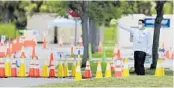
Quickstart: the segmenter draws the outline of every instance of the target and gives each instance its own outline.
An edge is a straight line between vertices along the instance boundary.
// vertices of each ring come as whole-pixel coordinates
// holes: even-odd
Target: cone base
[[[157,68],[155,72],[155,76],[164,76],[165,75],[164,68]]]
[[[96,78],[103,78],[102,73],[101,71],[97,71],[96,74]]]
[[[106,78],[111,77],[111,70],[106,70],[105,75]]]
[[[15,68],[11,68],[11,77],[17,77],[17,69]]]
[[[42,75],[41,76],[45,78],[49,77],[48,71],[48,67],[46,65],[42,67]]]
[[[5,68],[0,68],[0,78],[5,78]]]
[[[91,70],[85,70],[85,74],[84,78],[92,78]]]
[[[82,80],[82,76],[81,72],[76,72],[75,76],[74,80],[75,78],[75,82],[76,81]]]
[[[123,69],[122,76],[125,77],[129,76],[129,69]]]
[[[55,77],[55,70],[54,69],[50,69],[49,76],[49,77],[53,78],[51,77]]]
[[[117,78],[122,77],[122,72],[120,70],[119,72],[115,72],[114,76]]]

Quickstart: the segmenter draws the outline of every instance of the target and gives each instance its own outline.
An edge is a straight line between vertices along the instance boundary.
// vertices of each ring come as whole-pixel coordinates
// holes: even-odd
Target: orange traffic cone
[[[74,52],[74,45],[75,44],[71,43],[71,56]]]
[[[32,58],[30,64],[29,72],[28,76],[30,77],[34,77],[34,69],[35,71],[34,64],[34,58]]]
[[[168,60],[170,58],[169,55],[169,51],[167,50],[164,55],[165,55],[165,56]]]
[[[91,78],[92,76],[91,70],[90,67],[90,62],[88,60],[86,63],[85,74],[85,78]]]
[[[0,58],[0,78],[4,78],[5,76],[5,72],[4,63],[2,58]]]
[[[115,71],[114,76],[117,78],[122,77],[122,73],[121,62],[121,58],[117,58],[117,60],[115,66]]]
[[[54,58],[53,57],[54,55],[52,51],[50,54],[49,65],[50,66],[51,66],[51,62],[52,62]]]
[[[120,51],[115,45],[114,52],[114,58],[116,55],[116,58],[120,58]]]
[[[8,41],[7,44],[6,56],[10,56],[11,54],[11,52],[10,49],[11,51],[10,47],[10,43]]]
[[[55,77],[55,67],[53,63],[50,67],[49,73],[49,77]]]
[[[43,47],[45,50],[46,46],[46,38],[44,34],[43,39]]]
[[[34,77],[40,77],[40,71],[39,60],[37,56],[36,59],[34,69],[35,67],[34,71],[35,69],[34,73]]]
[[[78,46],[83,46],[83,44],[82,37],[80,37],[78,41]]]
[[[15,55],[12,61],[11,70],[11,76],[13,77],[17,77],[17,69],[16,64],[16,60]]]
[[[55,77],[55,69],[54,62],[53,53],[51,53],[50,56],[50,64],[49,77]]]
[[[98,48],[98,52],[101,53],[102,51],[102,42],[100,40]]]
[[[20,58],[25,58],[26,56],[25,57],[24,47],[22,47]]]
[[[172,57],[171,55],[172,59],[174,59],[174,50],[172,53]]]
[[[32,48],[32,58],[35,58],[36,56],[36,50],[34,45]]]
[[[63,47],[63,42],[61,38],[60,38],[58,43],[59,47]]]

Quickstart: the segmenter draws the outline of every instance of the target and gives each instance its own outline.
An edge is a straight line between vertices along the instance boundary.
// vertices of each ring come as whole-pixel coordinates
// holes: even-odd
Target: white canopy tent
[[[82,29],[81,25],[81,21],[77,19],[70,18],[70,19],[59,17],[58,17],[54,20],[49,22],[48,24],[48,28],[50,29],[54,29],[54,27],[58,27],[58,35],[59,39],[60,37],[68,40],[65,41],[70,42],[68,41],[73,40],[75,44],[77,43],[77,39],[80,37],[81,33],[81,27]]]

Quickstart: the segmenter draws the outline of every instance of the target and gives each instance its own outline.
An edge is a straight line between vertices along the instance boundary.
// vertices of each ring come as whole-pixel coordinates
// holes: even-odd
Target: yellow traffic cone
[[[125,77],[129,76],[129,72],[128,63],[128,59],[126,57],[124,60],[124,65],[123,69],[122,76]]]
[[[21,58],[20,66],[19,71],[19,77],[25,77],[26,75],[26,68],[25,67],[24,58]]]
[[[58,67],[58,71],[57,76],[60,77],[64,77],[64,69],[62,63],[62,61],[60,59]]]
[[[110,62],[108,60],[105,72],[105,77],[111,77],[111,69]]]
[[[102,78],[103,77],[102,72],[101,66],[101,62],[99,61],[97,66],[96,77],[97,78]]]
[[[75,81],[83,80],[82,79],[82,75],[80,65],[80,61],[78,61],[77,64],[75,76]]]
[[[65,61],[64,64],[64,76],[67,77],[69,76],[68,67],[67,61]]]
[[[46,58],[44,64],[42,67],[42,77],[48,77],[49,75],[48,66],[48,62]]]
[[[74,77],[75,76],[76,68],[76,61],[74,61],[72,67],[72,76]]]
[[[10,77],[11,75],[11,71],[10,64],[9,59],[10,61],[9,57],[9,55],[6,59],[5,66],[5,75],[6,77]]]
[[[161,58],[159,60],[158,58],[157,65],[155,73],[155,76],[164,76],[165,75],[164,68],[162,65],[163,62]]]

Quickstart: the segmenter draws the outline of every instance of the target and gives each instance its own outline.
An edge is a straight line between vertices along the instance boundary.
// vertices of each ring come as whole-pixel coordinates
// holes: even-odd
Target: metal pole
[[[75,39],[74,44],[76,47],[77,41],[77,19],[75,17]]]

